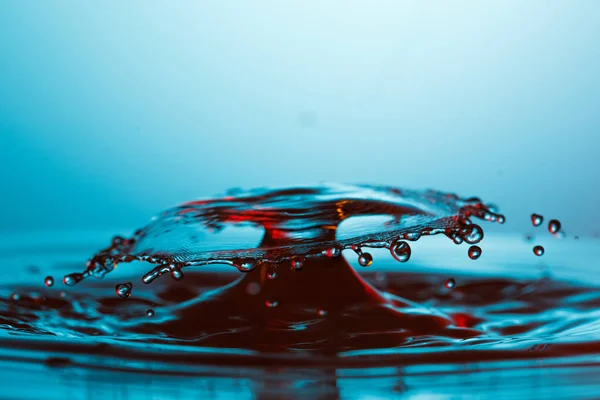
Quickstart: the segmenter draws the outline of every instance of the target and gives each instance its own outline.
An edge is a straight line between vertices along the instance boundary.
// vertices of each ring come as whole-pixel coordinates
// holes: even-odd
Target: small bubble
[[[540,245],[535,245],[533,249],[533,253],[537,256],[542,256],[544,253],[545,252],[544,248]]]
[[[274,308],[278,306],[278,301],[265,301],[265,306],[268,308]]]
[[[452,277],[445,282],[445,286],[447,289],[451,289],[455,287],[456,283],[454,279]]]
[[[468,251],[468,255],[470,259],[475,260],[479,258],[481,256],[482,252],[481,248],[478,246],[474,245],[470,247]]]
[[[252,295],[256,295],[260,293],[261,289],[260,285],[259,284],[255,282],[252,282],[247,285],[246,290],[247,294]]]
[[[504,215],[498,215],[496,221],[500,224],[504,224],[506,221],[506,219]]]
[[[291,265],[293,269],[297,270],[301,270],[304,266],[304,259],[300,257],[298,257],[291,260]]]
[[[53,286],[54,282],[54,278],[51,276],[47,276],[44,280],[45,286],[49,287]]]
[[[372,263],[373,259],[371,254],[369,253],[362,253],[359,255],[358,262],[362,267],[369,267]]]
[[[402,262],[406,262],[410,259],[411,255],[411,249],[408,243],[404,241],[393,241],[390,246],[390,253],[397,261]]]
[[[548,230],[551,234],[555,234],[560,231],[561,227],[561,223],[557,220],[556,219],[552,219],[551,221],[550,219],[548,226]]]
[[[538,214],[533,213],[531,216],[531,221],[533,226],[535,227],[540,226],[543,222],[543,216]]]
[[[324,309],[319,309],[317,312],[319,316],[325,316],[327,315],[327,311]]]
[[[118,284],[115,286],[115,290],[117,295],[122,298],[126,298],[130,297],[133,286],[131,282],[130,282],[122,284]]]
[[[149,317],[153,317],[155,315],[155,311],[153,309],[149,309],[146,311],[146,315]]]
[[[12,293],[10,296],[10,299],[15,302],[16,302],[20,301],[21,297],[20,294],[16,293]]]

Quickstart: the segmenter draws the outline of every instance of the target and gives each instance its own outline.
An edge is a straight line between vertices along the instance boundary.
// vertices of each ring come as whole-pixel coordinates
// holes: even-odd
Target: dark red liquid
[[[2,344],[26,354],[33,349],[47,355],[59,350],[64,360],[76,360],[75,354],[103,357],[117,357],[127,364],[143,361],[167,363],[169,369],[191,364],[249,365],[303,365],[365,367],[509,360],[593,356],[599,347],[596,312],[600,295],[594,283],[584,284],[538,272],[529,243],[505,244],[498,251],[499,240],[490,239],[475,222],[477,217],[494,222],[504,218],[476,199],[464,199],[437,192],[410,192],[391,188],[343,186],[243,193],[217,200],[191,202],[167,211],[129,238],[116,238],[110,246],[93,256],[82,274],[67,275],[66,282],[79,284],[70,288],[39,276],[32,286],[30,274],[19,285],[6,286],[0,310],[0,323],[3,328]],[[72,269],[72,265],[55,260],[56,276]],[[428,236],[435,235],[452,239],[441,241]],[[506,247],[518,257],[507,257]],[[476,257],[472,248],[480,246]],[[53,367],[58,361],[48,358]],[[88,277],[105,277],[97,281]]]

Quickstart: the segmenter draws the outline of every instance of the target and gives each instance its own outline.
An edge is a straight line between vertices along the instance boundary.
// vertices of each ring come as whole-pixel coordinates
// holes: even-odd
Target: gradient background
[[[562,220],[567,233],[584,235],[595,232],[600,215],[598,196],[600,97],[600,1],[452,1],[440,2],[362,1],[200,1],[152,2],[0,1],[0,231],[138,227],[162,209],[182,201],[217,194],[230,187],[279,186],[327,181],[381,183],[413,188],[435,188],[467,196],[476,195],[501,206],[513,230],[521,232],[529,226],[528,216],[533,210]]]

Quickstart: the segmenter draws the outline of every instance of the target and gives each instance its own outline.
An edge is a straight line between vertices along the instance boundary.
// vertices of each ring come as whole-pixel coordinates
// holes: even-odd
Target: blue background
[[[467,196],[476,195],[500,205],[509,220],[509,228],[521,232],[529,226],[528,216],[533,210],[562,219],[567,233],[586,235],[598,230],[598,166],[600,107],[600,1],[454,1],[440,2],[362,1],[247,1],[105,2],[1,0],[0,9],[0,231],[138,227],[162,209],[182,201],[217,194],[230,187],[281,186],[332,181],[394,184],[401,187],[441,189]]]

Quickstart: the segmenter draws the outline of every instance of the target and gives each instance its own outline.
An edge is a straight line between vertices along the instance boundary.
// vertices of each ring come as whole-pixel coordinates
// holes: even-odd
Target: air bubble
[[[362,253],[359,255],[358,262],[362,267],[368,267],[372,264],[373,260],[373,258],[371,254],[369,253]]]
[[[536,245],[533,249],[533,253],[537,256],[542,256],[544,253],[545,252],[544,247],[543,247],[540,245]]]
[[[498,215],[496,221],[500,224],[504,224],[506,221],[506,219],[504,215]]]
[[[402,262],[406,262],[410,259],[411,255],[411,249],[408,243],[404,241],[393,241],[390,247],[390,253],[397,261]]]
[[[551,221],[550,219],[548,226],[548,230],[551,234],[555,234],[560,231],[561,227],[561,223],[557,220],[556,219],[552,219]]]
[[[474,260],[478,259],[481,255],[482,254],[482,250],[479,246],[473,245],[475,246],[471,246],[468,251],[468,255],[470,259]]]
[[[149,317],[153,317],[155,314],[155,313],[153,309],[149,309],[146,311],[146,315]]]
[[[118,284],[115,286],[115,290],[117,295],[122,298],[126,298],[130,297],[133,286],[131,282],[130,282],[122,284]]]
[[[445,286],[447,289],[451,289],[455,287],[456,283],[454,279],[452,277],[445,282]]]
[[[543,216],[538,214],[533,213],[531,216],[531,219],[532,225],[536,227],[541,225],[543,222]]]
[[[44,280],[44,282],[45,286],[49,287],[53,286],[54,282],[54,278],[51,276],[47,276]]]

